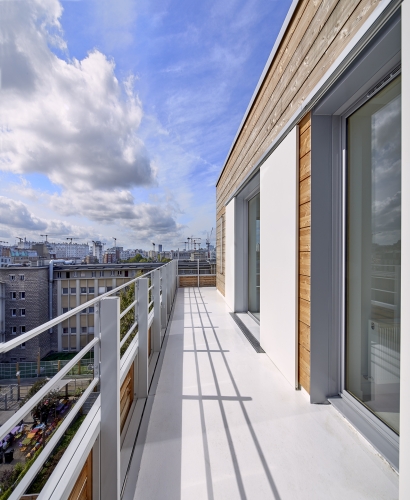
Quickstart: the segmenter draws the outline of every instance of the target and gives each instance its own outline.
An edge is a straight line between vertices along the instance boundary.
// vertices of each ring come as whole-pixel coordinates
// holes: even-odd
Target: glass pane
[[[260,319],[260,195],[258,194],[248,202],[248,311],[252,313],[256,318]]]
[[[368,101],[348,118],[348,215],[347,242],[347,302],[346,389],[396,432],[399,433],[400,373],[400,293],[401,263],[401,78],[399,77]]]

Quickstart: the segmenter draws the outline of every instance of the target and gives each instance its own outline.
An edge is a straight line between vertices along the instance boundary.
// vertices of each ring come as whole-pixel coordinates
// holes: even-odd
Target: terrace
[[[33,407],[53,389],[60,387],[87,352],[94,350],[94,372],[86,389],[67,409],[60,423],[38,450],[34,461],[25,475],[18,480],[9,499],[35,498],[24,495],[70,428],[81,418],[82,422],[37,498],[153,499],[206,498],[282,498],[398,498],[398,475],[331,405],[311,405],[305,392],[293,390],[265,353],[253,347],[232,318],[223,298],[213,287],[178,287],[177,266],[174,261],[93,300],[99,320],[95,338],[70,362],[65,365],[35,396],[1,427],[0,438],[6,437],[22,421],[28,418]],[[74,310],[24,335],[27,340],[79,311]],[[135,286],[135,295],[128,305],[120,304],[119,293]],[[92,405],[87,413],[81,411],[93,395]],[[3,352],[14,347],[9,343],[0,345]]]

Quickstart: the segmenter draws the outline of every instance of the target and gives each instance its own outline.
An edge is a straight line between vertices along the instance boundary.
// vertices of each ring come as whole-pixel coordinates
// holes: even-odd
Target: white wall
[[[297,159],[298,139],[298,131],[295,127],[261,167],[260,189],[261,201],[261,306],[260,343],[265,351],[292,386],[297,388],[297,300],[298,288],[297,284],[298,272],[298,163]]]
[[[410,53],[408,49],[410,45],[410,0],[404,0],[402,7],[402,116],[402,231],[401,239],[402,245],[402,254],[401,268],[402,275],[401,288],[401,326],[400,383],[401,387],[400,402],[400,500],[410,499],[410,399],[408,395],[410,383],[410,286],[410,262],[409,258],[410,252],[410,142],[408,138],[410,129]]]
[[[229,307],[233,312],[235,309],[235,206],[236,200],[234,197],[226,207],[225,218],[225,299]]]

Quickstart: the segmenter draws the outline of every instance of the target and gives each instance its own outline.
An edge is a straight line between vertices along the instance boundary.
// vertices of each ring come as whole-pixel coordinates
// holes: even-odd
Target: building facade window
[[[94,271],[91,272],[91,277],[96,277],[96,272]]]
[[[71,327],[70,329],[70,333],[73,334],[77,333],[76,332],[76,327]]]
[[[25,280],[25,275],[24,274],[20,274],[19,277],[20,280],[23,281]]]
[[[16,335],[17,333],[17,326],[12,326],[11,329],[11,335]]]
[[[25,308],[20,308],[20,316],[23,317],[25,316],[26,312]]]
[[[78,273],[75,271],[73,272],[71,272],[71,277],[73,278],[77,278]]]
[[[17,309],[14,308],[10,310],[11,312],[11,316],[14,317],[17,315]]]
[[[67,295],[68,293],[68,288],[62,288],[62,294]]]
[[[63,314],[68,312],[69,308],[68,307],[64,307],[63,306],[62,311]]]
[[[11,292],[10,293],[10,299],[12,300],[16,300],[17,296],[17,292],[13,291]]]
[[[87,333],[87,327],[81,327],[81,332],[82,334]]]
[[[87,288],[85,287],[81,287],[80,290],[81,294],[86,294],[87,292]]]
[[[260,194],[258,194],[248,201],[248,311],[259,320],[260,318]]]
[[[26,296],[26,292],[25,291],[21,291],[19,295],[20,295],[20,300],[25,300]]]
[[[15,275],[9,275],[9,280],[11,281],[15,281],[16,277]]]
[[[89,287],[88,289],[88,293],[93,294],[94,294],[94,287]]]
[[[70,290],[70,294],[71,294],[75,295],[76,293],[76,289],[75,287],[71,287]]]
[[[63,335],[64,334],[68,334],[68,327],[63,327],[62,330]]]
[[[60,279],[62,275],[62,273],[60,272],[55,273],[57,274],[57,278]]]
[[[20,333],[22,334],[26,332],[26,326],[22,325],[21,327],[20,325]]]
[[[26,347],[26,343],[25,342],[21,344],[20,347],[21,349],[25,349]]]
[[[99,271],[99,275],[100,277],[104,277],[104,271]]]
[[[400,407],[400,347],[401,325],[400,317],[401,245],[401,77],[399,76],[350,115],[346,120],[347,132],[347,217],[346,330],[346,368],[345,378],[346,390],[399,435]]]

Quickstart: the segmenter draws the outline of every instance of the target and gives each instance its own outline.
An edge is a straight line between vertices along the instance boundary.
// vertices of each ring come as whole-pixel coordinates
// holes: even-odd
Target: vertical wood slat
[[[311,122],[310,113],[303,118],[299,124],[299,288],[298,292],[299,298],[299,317],[298,340],[298,371],[299,377],[298,384],[308,392],[310,392],[310,267],[311,257],[310,253],[311,249]]]
[[[92,500],[92,453],[90,453],[85,463],[69,496],[68,500]]]
[[[134,365],[132,364],[128,373],[121,387],[120,394],[120,427],[121,431],[122,431],[127,418],[129,412],[133,402],[134,388]]]

